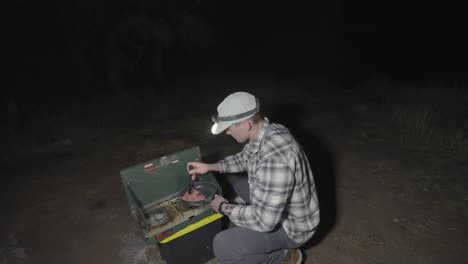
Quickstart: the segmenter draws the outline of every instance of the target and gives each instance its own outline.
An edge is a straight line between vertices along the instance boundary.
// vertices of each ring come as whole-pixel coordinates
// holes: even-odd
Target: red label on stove
[[[155,165],[157,166],[146,167],[145,165],[145,172],[147,172],[160,168],[160,165]]]
[[[174,232],[172,229],[167,231],[163,233],[161,233],[156,235],[156,239],[159,241],[170,236],[174,234]]]

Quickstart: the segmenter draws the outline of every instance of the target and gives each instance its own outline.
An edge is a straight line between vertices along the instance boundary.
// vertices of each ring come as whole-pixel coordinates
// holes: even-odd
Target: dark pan
[[[190,206],[194,207],[201,206],[206,205],[204,204],[210,203],[217,191],[217,187],[214,183],[205,181],[197,181],[193,183],[192,191],[195,190],[204,195],[206,199],[199,201],[186,201],[182,199],[180,199]],[[188,185],[187,184],[179,193],[179,197],[181,198],[187,193],[188,189]]]

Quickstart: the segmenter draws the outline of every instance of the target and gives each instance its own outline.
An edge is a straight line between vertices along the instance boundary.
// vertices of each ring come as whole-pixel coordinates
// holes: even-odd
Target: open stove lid
[[[120,172],[122,183],[125,189],[130,205],[135,206],[135,196],[143,208],[151,204],[165,201],[173,198],[174,194],[183,188],[187,183],[187,179],[188,175],[186,167],[187,162],[192,161],[201,161],[200,147],[196,146],[155,159],[140,163],[124,169]],[[214,180],[213,176],[207,174],[206,177]],[[133,191],[134,196],[130,193],[129,189]]]
[[[173,203],[179,198],[179,193],[187,184],[188,173],[186,169],[187,162],[192,161],[201,161],[200,147],[196,146],[155,159],[140,163],[136,165],[121,170],[120,174],[129,207],[131,212],[135,217],[142,229],[154,231],[153,229],[166,229],[173,225],[183,225],[200,217],[212,214],[211,208],[209,204],[198,207],[190,207],[190,209],[182,210],[177,213],[173,213],[171,208],[163,205]],[[199,175],[199,180],[211,182],[217,186],[219,194],[222,194],[222,190],[216,180],[210,172],[203,175]],[[163,215],[165,210],[169,215],[169,223]],[[155,208],[162,207],[162,211]]]

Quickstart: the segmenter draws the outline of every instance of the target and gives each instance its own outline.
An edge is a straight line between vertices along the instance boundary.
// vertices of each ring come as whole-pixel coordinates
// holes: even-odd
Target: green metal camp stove
[[[195,233],[199,236],[202,229],[211,226],[207,235],[207,229],[200,234],[205,238],[212,237],[221,229],[218,225],[213,229],[213,224],[223,216],[213,211],[209,203],[201,206],[193,207],[181,200],[179,192],[187,186],[189,177],[186,167],[188,161],[201,161],[200,148],[197,146],[144,162],[121,170],[120,174],[131,214],[147,243],[154,243],[163,244],[166,249],[171,247],[171,243],[176,246],[178,242],[188,239],[196,243],[197,238],[192,237]],[[213,183],[217,186],[217,193],[222,194],[221,187],[211,173],[203,175],[198,175],[199,181],[205,181]],[[211,253],[211,240],[209,245]],[[208,245],[202,245],[205,249]]]

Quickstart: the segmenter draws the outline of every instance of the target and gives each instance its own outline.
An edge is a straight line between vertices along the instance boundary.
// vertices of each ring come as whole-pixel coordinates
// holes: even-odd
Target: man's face
[[[233,124],[225,130],[227,135],[231,135],[238,143],[245,143],[249,138],[248,130],[245,124],[243,123],[246,121],[241,121],[241,122]]]

